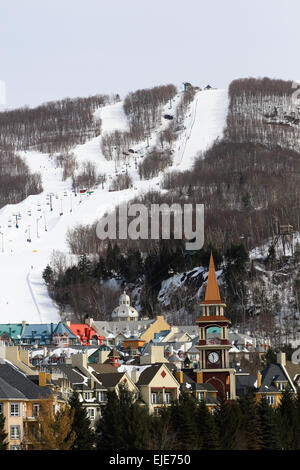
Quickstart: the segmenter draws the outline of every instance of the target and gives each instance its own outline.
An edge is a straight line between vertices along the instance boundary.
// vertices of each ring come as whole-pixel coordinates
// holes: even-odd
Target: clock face
[[[208,361],[213,364],[217,363],[219,360],[219,354],[216,352],[210,352],[208,355]]]

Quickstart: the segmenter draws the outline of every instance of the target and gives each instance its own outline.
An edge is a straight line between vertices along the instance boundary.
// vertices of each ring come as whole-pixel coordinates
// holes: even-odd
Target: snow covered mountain
[[[133,146],[134,153],[128,159],[126,167],[122,164],[115,166],[115,162],[106,160],[101,150],[101,140],[106,132],[116,130],[127,130],[128,124],[122,101],[102,107],[95,111],[95,118],[102,118],[102,134],[72,148],[72,152],[79,164],[90,161],[94,163],[99,172],[106,177],[105,184],[100,184],[90,193],[81,194],[72,191],[72,182],[70,178],[63,181],[61,168],[57,167],[54,155],[32,151],[19,152],[32,171],[41,173],[44,190],[41,194],[30,196],[20,203],[3,207],[0,211],[0,316],[1,322],[20,322],[24,320],[32,323],[57,322],[60,317],[58,308],[49,297],[47,289],[42,277],[42,272],[50,260],[54,251],[58,250],[69,255],[69,251],[66,241],[66,232],[80,224],[91,224],[122,201],[128,200],[150,190],[159,188],[164,172],[149,180],[141,180],[136,167],[136,162],[145,152],[157,144],[159,132],[166,126],[166,120],[162,117],[167,113],[172,113],[180,99],[180,93],[162,110],[161,124],[154,129],[146,141]],[[215,140],[222,137],[226,121],[228,102],[227,90],[210,89],[197,91],[185,115],[184,126],[175,144],[172,156],[173,164],[164,171],[182,171],[191,168],[196,154],[209,148]],[[133,187],[122,191],[109,191],[110,183],[115,176],[127,171],[133,182]]]

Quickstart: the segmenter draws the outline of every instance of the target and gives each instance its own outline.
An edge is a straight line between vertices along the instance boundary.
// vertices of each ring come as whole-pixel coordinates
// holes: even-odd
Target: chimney
[[[102,350],[104,351],[99,351],[98,355],[99,359],[99,363],[102,364],[107,360],[109,353],[109,351],[108,351]]]
[[[85,321],[86,324],[90,327],[94,326],[93,325],[93,318],[87,318]]]
[[[71,326],[71,321],[70,320],[66,320],[65,323],[66,326],[69,327]]]
[[[17,361],[20,361],[20,354],[19,347],[17,346],[9,346],[11,347],[7,347],[5,352],[6,354],[6,359],[13,363],[14,364],[16,364]]]
[[[183,372],[181,371],[175,371],[175,377],[180,384],[184,383],[183,382]]]
[[[131,374],[131,378],[135,384],[138,382],[140,375],[140,373],[139,368],[136,367],[132,369]]]
[[[78,354],[74,354],[71,356],[72,364],[75,367],[77,367],[84,372],[86,372],[87,366],[87,354],[85,353],[80,353]]]
[[[29,354],[29,350],[26,350],[22,348],[20,348],[20,359],[22,362],[28,366],[31,366]]]
[[[278,352],[277,355],[277,363],[278,363],[284,367],[285,365],[286,367],[286,354],[283,352]]]
[[[117,368],[119,367],[119,355],[115,348],[113,348],[109,354],[108,356],[110,364]]]
[[[39,371],[39,386],[46,386],[46,381],[47,377],[46,372]]]
[[[196,372],[196,383],[201,383],[199,384],[203,383],[203,372]]]
[[[259,370],[257,373],[257,389],[261,387],[261,374]]]

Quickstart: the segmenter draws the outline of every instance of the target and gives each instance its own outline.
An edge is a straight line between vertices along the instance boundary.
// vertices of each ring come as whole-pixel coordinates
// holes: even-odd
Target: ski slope
[[[101,152],[101,135],[81,145],[76,146],[72,151],[79,164],[89,161],[94,162],[101,174],[105,174],[107,179],[104,186],[100,185],[90,194],[75,194],[72,190],[71,180],[62,181],[62,170],[56,166],[52,156],[35,152],[20,152],[32,171],[41,173],[44,191],[40,194],[28,197],[19,204],[5,206],[0,211],[0,323],[14,323],[24,321],[34,323],[56,322],[60,320],[59,309],[50,298],[42,276],[43,270],[50,261],[54,251],[59,251],[70,255],[66,239],[67,231],[81,224],[91,224],[122,201],[129,200],[150,189],[159,189],[163,173],[151,180],[141,181],[138,175],[136,161],[152,146],[156,145],[158,133],[168,124],[162,119],[161,125],[152,133],[149,140],[133,147],[136,152],[126,168],[134,183],[131,189],[115,192],[109,192],[110,181],[115,177],[115,172],[125,173],[125,166],[120,165],[116,170],[114,162],[107,161]],[[188,111],[184,125],[185,129],[175,145],[173,165],[167,169],[181,171],[191,168],[197,152],[206,150],[218,137],[222,137],[228,108],[227,90],[198,91]],[[118,102],[95,111],[95,117],[102,117],[102,133],[119,129],[124,130],[128,129],[128,123],[123,111],[123,102]],[[173,101],[173,111],[179,101],[180,93]],[[166,112],[171,112],[168,104],[162,111],[162,115]]]
[[[228,105],[228,97],[227,90],[212,89],[210,90],[198,91],[193,102],[191,111],[186,122],[186,130],[178,144],[177,151],[177,170],[186,170],[191,168],[197,153],[206,151],[216,139],[222,137],[226,121]]]

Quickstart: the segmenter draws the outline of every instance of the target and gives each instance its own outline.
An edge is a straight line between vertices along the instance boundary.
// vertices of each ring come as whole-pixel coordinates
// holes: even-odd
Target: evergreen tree
[[[108,246],[106,252],[106,258],[105,263],[107,271],[111,274],[113,273],[118,274],[119,274],[120,268],[120,260],[121,256],[120,249],[117,243],[115,243],[113,247],[111,243],[109,240]]]
[[[288,388],[286,388],[281,397],[280,403],[277,409],[278,424],[280,433],[280,437],[281,447],[284,450],[291,450],[295,449],[296,441],[296,437],[295,433],[298,428],[297,417],[297,411],[296,402],[293,395],[292,391]]]
[[[107,280],[109,277],[109,273],[106,267],[105,259],[103,257],[99,257],[99,259],[97,263],[96,263],[92,272],[92,277],[93,277],[100,280]]]
[[[237,449],[238,443],[238,436],[241,420],[241,415],[240,410],[237,404],[226,401],[224,394],[222,394],[219,399],[219,403],[216,410],[215,415],[215,420],[218,433],[219,448],[222,450],[233,450]]]
[[[265,397],[263,397],[258,404],[257,408],[260,422],[261,434],[262,441],[261,448],[263,450],[280,450],[280,438],[274,410],[268,403]]]
[[[42,276],[46,284],[51,284],[53,281],[53,274],[54,276],[53,270],[49,264],[48,264],[44,270]]]
[[[5,424],[5,416],[2,414],[0,414],[0,450],[7,450],[8,444],[7,440],[8,434],[6,433],[4,428]]]
[[[196,417],[197,415],[197,407],[195,399],[186,392],[182,392],[180,395],[179,400],[175,401],[171,404],[170,411],[172,430],[177,433],[177,444],[179,449],[188,450],[195,450],[198,448],[197,425]]]
[[[239,431],[239,435],[241,438],[241,443],[242,449],[249,450],[260,450],[262,443],[261,429],[259,416],[254,394],[253,390],[249,390],[247,394],[239,398],[239,407],[241,411],[241,426]]]
[[[177,438],[177,434],[172,427],[171,420],[170,408],[165,406],[160,408],[160,416],[151,415],[150,420],[150,440],[149,449],[158,450],[172,450],[178,448]]]
[[[295,434],[294,432],[295,438],[294,449],[296,450],[300,450],[300,391],[299,387],[297,387],[295,400],[294,402],[296,410],[295,417]]]
[[[150,444],[150,418],[147,410],[137,404],[132,393],[124,386],[119,386],[118,396],[115,391],[108,393],[108,401],[103,410],[102,416],[97,425],[96,431],[97,439],[96,446],[97,450],[144,450],[148,448]]]
[[[139,276],[143,275],[143,265],[142,258],[140,252],[136,250],[130,249],[128,252],[126,257],[120,256],[120,273],[126,282],[135,282]]]
[[[92,264],[90,260],[88,258],[86,254],[82,254],[78,263],[78,270],[82,276],[86,277],[91,275],[92,268]]]
[[[112,392],[108,392],[107,397],[107,403],[102,411],[102,415],[97,424],[96,429],[96,450],[126,450],[127,448],[126,444],[124,440],[122,425],[122,419],[120,411],[120,403],[117,395],[114,391]]]
[[[71,428],[71,432],[75,432],[75,439],[72,446],[71,450],[92,450],[94,447],[94,440],[95,438],[94,433],[91,428],[91,423],[88,417],[85,409],[82,405],[79,399],[78,393],[75,390],[69,400],[70,414],[73,414],[73,420]]]
[[[218,449],[218,437],[217,430],[215,422],[214,417],[208,409],[203,399],[199,404],[197,408],[196,418],[197,426],[198,448],[202,450],[214,450]]]
[[[277,355],[275,350],[271,348],[269,348],[264,356],[264,364],[266,367],[270,365],[271,364],[275,364],[277,361]]]

